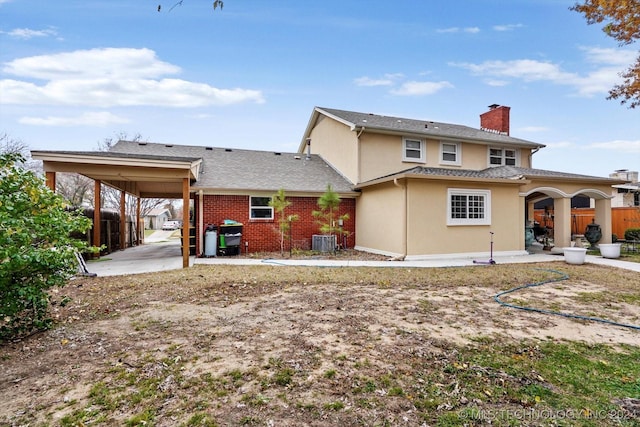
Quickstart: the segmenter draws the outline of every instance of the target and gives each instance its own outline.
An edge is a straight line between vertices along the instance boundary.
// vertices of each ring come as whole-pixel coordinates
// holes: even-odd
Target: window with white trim
[[[447,225],[491,225],[491,192],[487,190],[459,189],[448,189],[447,216]]]
[[[271,202],[271,197],[257,196],[250,196],[250,219],[274,219],[273,211],[273,207],[269,206],[270,200]]]
[[[403,161],[417,162],[424,163],[426,158],[425,151],[425,141],[418,139],[403,138]]]
[[[518,158],[518,150],[514,149],[493,147],[489,147],[489,166],[518,166],[519,163]]]
[[[461,165],[461,152],[460,143],[450,142],[441,142],[440,147],[440,164],[457,165]]]

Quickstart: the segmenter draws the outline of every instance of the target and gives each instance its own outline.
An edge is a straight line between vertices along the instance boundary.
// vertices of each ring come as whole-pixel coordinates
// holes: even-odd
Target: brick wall
[[[223,195],[204,195],[203,219],[205,228],[208,224],[220,225],[225,219],[234,220],[243,224],[242,250],[250,252],[275,251],[280,251],[280,241],[277,218],[266,220],[249,220],[249,196]],[[312,210],[318,210],[317,197],[286,197],[292,203],[285,211],[285,215],[298,215],[298,220],[292,223],[291,241],[293,248],[302,249],[311,249],[312,234],[320,234],[318,225],[312,214]],[[344,229],[350,233],[344,243],[347,248],[352,248],[355,244],[355,199],[342,199],[338,216],[348,213],[350,219],[344,222]],[[196,247],[199,247],[199,240],[204,236],[201,229],[197,236],[198,243]],[[285,250],[289,251],[289,239],[285,243]]]

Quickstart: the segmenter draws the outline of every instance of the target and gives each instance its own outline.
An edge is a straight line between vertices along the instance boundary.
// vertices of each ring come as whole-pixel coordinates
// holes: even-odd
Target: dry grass
[[[637,273],[591,265],[571,266],[559,262],[532,266],[509,265],[427,269],[391,268],[306,268],[271,266],[197,266],[189,269],[151,274],[76,280],[53,296],[55,301],[72,298],[65,307],[54,305],[57,328],[0,348],[0,388],[4,391],[0,406],[0,423],[11,425],[380,425],[461,425],[498,411],[507,418],[493,421],[495,425],[519,425],[518,410],[608,410],[620,415],[616,420],[582,416],[571,425],[629,425],[633,423],[635,399],[640,398],[640,369],[631,367],[640,355],[638,330],[509,309],[498,305],[492,297],[500,291],[554,277],[553,269],[569,275],[569,280],[528,289],[504,298],[518,304],[605,318],[623,323],[640,324],[640,280]],[[574,355],[576,366],[569,359],[559,371],[556,359],[565,354]],[[589,390],[592,382],[604,386],[602,394]],[[618,374],[609,374],[606,367],[614,363],[620,367]],[[539,418],[532,423],[540,426],[555,420]],[[575,376],[564,378],[568,366],[575,370]],[[592,367],[588,354],[597,354]],[[607,391],[614,383],[616,392]]]

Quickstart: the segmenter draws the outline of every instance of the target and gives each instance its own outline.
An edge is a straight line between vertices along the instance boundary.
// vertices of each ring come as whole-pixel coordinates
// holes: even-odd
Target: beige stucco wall
[[[311,150],[312,154],[319,154],[337,170],[353,183],[358,183],[357,138],[356,134],[347,126],[332,119],[320,115],[320,120],[312,130],[310,134],[311,140]]]
[[[524,200],[519,197],[517,185],[486,185],[463,182],[458,183],[426,180],[409,180],[408,211],[409,236],[408,243],[408,255],[425,255],[449,253],[474,253],[489,251],[490,231],[494,232],[494,251],[515,251],[524,250]],[[491,190],[491,225],[447,226],[447,200],[449,188]]]
[[[444,164],[440,163],[440,140],[430,139],[425,139],[426,155],[425,162],[417,162],[403,161],[403,137],[395,135],[387,135],[365,133],[360,136],[360,156],[361,160],[360,171],[360,182],[364,182],[418,166],[460,169],[482,170],[488,167],[488,145],[465,143],[460,144],[461,165]],[[529,161],[530,149],[520,149],[520,166],[529,168]]]
[[[406,255],[412,257],[446,254],[485,253],[489,251],[490,239],[490,231],[494,232],[494,251],[524,251],[524,198],[520,197],[518,185],[484,185],[471,182],[457,182],[421,179],[400,180],[400,184],[407,185],[407,232]],[[357,203],[356,209],[358,217],[357,240],[356,244],[359,248],[391,254],[403,254],[404,250],[403,212],[403,190],[390,183],[378,186],[365,188]],[[447,200],[449,188],[491,190],[491,226],[447,226]]]
[[[392,183],[386,183],[363,192],[356,202],[356,212],[358,219],[356,223],[356,247],[363,249],[388,255],[403,254],[404,225],[403,202],[403,190]]]

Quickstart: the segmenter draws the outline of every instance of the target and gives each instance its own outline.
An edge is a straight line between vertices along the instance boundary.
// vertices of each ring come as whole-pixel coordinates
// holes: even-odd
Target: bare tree
[[[215,10],[219,7],[221,11],[223,9],[224,3],[222,0],[216,0],[214,1],[213,2],[213,9]],[[174,8],[178,6],[182,6],[184,0],[180,0],[174,4],[169,8],[168,12],[171,12]],[[158,13],[162,11],[162,4],[158,4],[157,9]]]
[[[42,162],[31,159],[29,146],[20,139],[11,137],[8,133],[5,132],[0,134],[0,154],[20,154],[25,160],[16,165],[22,168],[29,170],[40,176],[43,174],[42,166]]]

